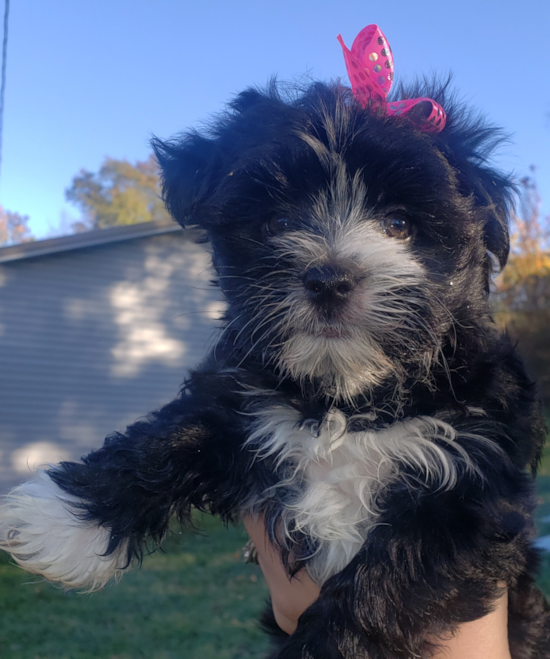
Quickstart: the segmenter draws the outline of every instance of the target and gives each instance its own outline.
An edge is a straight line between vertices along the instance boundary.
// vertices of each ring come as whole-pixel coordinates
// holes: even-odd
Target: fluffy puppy
[[[533,583],[538,557],[533,545],[533,476],[544,440],[544,426],[531,383],[511,341],[494,326],[488,296],[493,265],[505,266],[509,247],[507,224],[512,184],[485,162],[500,135],[445,98],[445,84],[402,92],[400,97],[430,96],[448,110],[447,126],[438,135],[421,131],[410,117],[391,117],[360,105],[344,86],[315,84],[304,91],[286,97],[273,85],[263,92],[251,89],[239,95],[222,118],[204,133],[190,132],[170,142],[152,141],[162,172],[166,205],[180,225],[201,227],[210,242],[219,285],[228,303],[224,332],[212,353],[188,378],[179,398],[118,434],[78,463],[62,463],[12,492],[2,511],[3,545],[23,567],[74,588],[98,589],[140,557],[146,541],[161,542],[172,514],[187,522],[192,506],[234,522],[245,514],[264,514],[272,542],[279,546],[289,572],[303,568],[322,586],[320,598],[301,616],[296,633],[282,641],[275,656],[287,659],[422,657],[428,643],[491,611],[504,581],[510,593],[509,633],[513,659],[550,658],[550,627],[547,604]]]

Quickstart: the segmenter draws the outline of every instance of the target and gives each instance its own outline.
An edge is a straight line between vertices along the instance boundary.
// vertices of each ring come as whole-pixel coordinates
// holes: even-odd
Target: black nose
[[[329,312],[333,311],[347,299],[355,287],[355,283],[351,275],[343,269],[339,267],[330,265],[314,267],[306,271],[304,278],[304,285],[308,293],[308,297],[320,307]]]

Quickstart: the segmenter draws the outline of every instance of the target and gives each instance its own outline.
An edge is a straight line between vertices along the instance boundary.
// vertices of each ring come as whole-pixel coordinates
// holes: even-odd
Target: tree
[[[104,228],[113,226],[126,225],[155,220],[167,219],[168,215],[160,198],[160,184],[155,160],[151,155],[147,161],[138,161],[133,165],[125,160],[106,158],[96,174],[83,169],[74,177],[71,185],[66,191],[67,200],[79,206],[83,212],[83,220],[73,227],[75,231],[80,231],[84,228]]]
[[[29,217],[21,215],[18,213],[5,210],[0,205],[0,246],[4,246],[27,242],[34,240],[28,227]]]
[[[521,180],[518,211],[512,222],[512,247],[508,264],[498,279],[496,301],[498,322],[507,327],[511,335],[518,340],[519,346],[533,374],[538,381],[543,399],[546,405],[550,407],[550,287],[550,216],[543,217],[541,211],[541,200],[534,175],[535,170],[531,167],[531,175]]]
[[[520,181],[521,191],[517,213],[513,220],[511,254],[508,264],[500,279],[499,286],[500,296],[509,310],[534,311],[550,308],[550,215],[542,218],[541,209],[541,200],[534,176],[524,178]]]

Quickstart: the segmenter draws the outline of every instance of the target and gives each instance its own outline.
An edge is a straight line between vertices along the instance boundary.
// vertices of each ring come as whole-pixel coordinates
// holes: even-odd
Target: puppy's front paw
[[[10,553],[16,562],[27,571],[38,574],[69,587],[92,591],[102,588],[108,581],[121,575],[123,569],[127,567],[126,544],[121,544],[112,554],[106,555],[110,534],[109,530],[83,518],[83,511],[78,505],[80,500],[61,490],[49,477],[46,472],[39,472],[36,479],[13,489],[0,507],[0,548]]]

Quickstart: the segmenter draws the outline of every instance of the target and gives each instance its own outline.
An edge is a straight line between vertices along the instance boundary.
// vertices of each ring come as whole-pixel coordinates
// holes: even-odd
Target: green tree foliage
[[[541,201],[532,169],[532,175],[521,180],[521,191],[517,214],[512,225],[512,249],[508,264],[497,281],[497,321],[508,328],[511,335],[516,338],[533,376],[539,382],[540,392],[546,407],[550,409],[550,215],[545,217],[541,213]]]
[[[4,246],[26,242],[34,240],[28,227],[28,223],[29,217],[21,215],[18,213],[5,210],[0,205],[0,246]]]
[[[96,174],[83,169],[74,177],[71,185],[66,191],[67,200],[76,204],[83,212],[83,220],[72,227],[77,231],[94,228],[103,228],[140,223],[156,220],[168,219],[168,215],[160,198],[160,186],[155,160],[151,155],[147,161],[139,161],[133,164],[125,160],[106,158]]]

